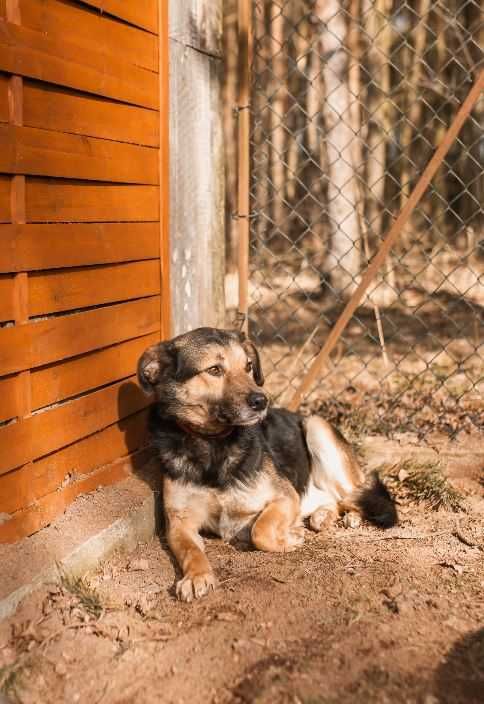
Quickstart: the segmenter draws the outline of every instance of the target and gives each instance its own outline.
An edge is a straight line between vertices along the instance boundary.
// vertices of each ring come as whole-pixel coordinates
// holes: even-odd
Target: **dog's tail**
[[[389,528],[398,524],[398,516],[395,501],[384,484],[381,480],[376,470],[370,476],[365,484],[359,492],[356,502],[364,519],[382,528]]]

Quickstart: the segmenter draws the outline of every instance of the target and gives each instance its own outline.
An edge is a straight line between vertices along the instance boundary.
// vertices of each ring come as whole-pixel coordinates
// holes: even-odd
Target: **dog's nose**
[[[248,404],[252,409],[258,411],[263,410],[267,407],[268,400],[265,394],[260,392],[252,392],[248,395],[247,400]]]

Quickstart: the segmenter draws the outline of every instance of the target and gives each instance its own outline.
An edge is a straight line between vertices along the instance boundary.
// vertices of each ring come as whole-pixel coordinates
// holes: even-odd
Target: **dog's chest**
[[[212,510],[208,518],[208,523],[205,527],[217,534],[225,540],[230,540],[236,536],[244,540],[248,540],[250,536],[249,532],[252,524],[257,517],[267,504],[274,500],[276,492],[271,476],[263,475],[248,486],[240,484],[223,491],[213,490]]]

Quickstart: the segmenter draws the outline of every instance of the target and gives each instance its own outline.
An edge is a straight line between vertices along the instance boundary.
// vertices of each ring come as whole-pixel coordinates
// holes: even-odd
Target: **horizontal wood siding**
[[[27,127],[19,127],[12,125],[0,124],[0,171],[16,174],[45,175],[64,178],[85,179],[97,181],[111,181],[125,183],[158,184],[159,180],[158,167],[158,151],[152,148],[94,138]]]
[[[167,192],[166,159],[160,159],[160,102],[167,104],[164,92],[160,97],[158,0],[92,0],[13,0],[8,5],[0,1],[0,515],[0,542],[13,542],[42,528],[67,508],[78,495],[120,480],[147,460],[146,441],[147,408],[150,402],[137,385],[136,364],[144,349],[159,340],[167,325],[168,281],[161,277],[161,258],[167,247],[160,234],[166,232],[165,213],[160,213],[161,194]]]
[[[108,184],[64,181],[55,179],[26,179],[26,217],[28,222],[100,222],[159,221],[159,188],[155,186],[132,186],[125,184]]]
[[[101,50],[86,52],[75,41],[75,29],[69,35],[69,40],[64,39],[64,33],[60,37],[50,36],[0,20],[0,66],[4,71],[21,76],[45,81],[129,103],[155,109],[159,109],[158,74],[130,63],[125,59],[114,57]]]
[[[98,97],[76,92],[68,89],[26,80],[24,84],[24,110],[23,121],[26,126],[113,140],[154,147],[159,147],[159,114],[155,111],[118,102],[105,100]],[[0,110],[0,121],[5,121]],[[0,91],[3,85],[0,81]]]
[[[40,224],[0,225],[0,273],[60,268],[159,258],[160,248],[159,223],[155,221],[147,223],[99,223],[81,224],[77,223],[61,224]]]

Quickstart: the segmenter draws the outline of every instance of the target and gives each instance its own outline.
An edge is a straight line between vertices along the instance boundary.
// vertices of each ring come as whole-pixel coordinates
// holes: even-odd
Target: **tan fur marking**
[[[254,546],[261,550],[269,552],[288,552],[293,550],[304,542],[304,531],[300,517],[300,505],[299,498],[295,490],[288,483],[287,494],[273,501],[264,509],[255,522],[252,528],[251,535]]]
[[[179,599],[189,602],[194,598],[199,598],[215,587],[216,581],[212,570],[204,551],[203,541],[199,534],[200,528],[203,524],[209,511],[209,507],[198,505],[187,500],[186,492],[177,482],[164,478],[164,493],[165,511],[167,522],[167,537],[169,545],[183,573],[183,578],[176,584],[176,592]]]

